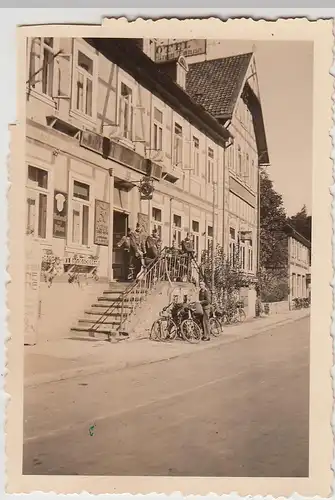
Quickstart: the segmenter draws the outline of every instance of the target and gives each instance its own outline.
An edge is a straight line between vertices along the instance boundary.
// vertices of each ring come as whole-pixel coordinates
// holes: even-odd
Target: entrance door
[[[128,215],[118,211],[114,210],[113,217],[113,273],[115,279],[120,280],[126,279],[126,276],[128,271],[125,267],[124,251],[122,248],[118,248],[117,245],[121,239],[126,233],[128,228]]]

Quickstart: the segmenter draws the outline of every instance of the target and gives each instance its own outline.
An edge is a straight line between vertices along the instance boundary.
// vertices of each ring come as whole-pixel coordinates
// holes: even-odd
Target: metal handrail
[[[179,252],[175,253],[168,247],[164,247],[159,254],[147,268],[142,275],[138,275],[134,282],[132,283],[114,299],[113,303],[105,310],[91,328],[89,332],[94,332],[98,331],[99,326],[104,324],[111,312],[121,307],[120,319],[120,323],[116,328],[117,331],[121,331],[125,323],[136,307],[140,305],[149,292],[155,287],[158,282],[165,281],[182,281],[186,276],[186,281],[192,280],[192,267],[196,270],[198,275],[203,273],[196,262],[196,267],[191,265],[195,260],[191,259],[189,255],[180,254]],[[125,300],[132,292],[134,301],[129,300],[129,306],[125,312]]]
[[[104,312],[93,325],[90,329],[90,332],[94,332],[98,331],[99,326],[105,323],[109,314],[119,307],[121,303],[121,319],[119,327],[117,329],[119,330],[123,323],[124,304],[124,300],[134,289],[138,284],[140,280],[137,279],[132,283],[115,298],[113,302]],[[161,261],[166,248],[165,246],[156,258],[149,266],[146,270],[141,277],[141,280],[146,278],[155,266]]]

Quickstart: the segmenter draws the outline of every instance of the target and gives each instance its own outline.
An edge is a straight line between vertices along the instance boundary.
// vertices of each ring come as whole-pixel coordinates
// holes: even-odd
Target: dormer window
[[[178,59],[177,63],[176,74],[176,80],[177,84],[181,86],[184,90],[186,87],[186,77],[188,70],[188,65],[184,57],[182,56]]]

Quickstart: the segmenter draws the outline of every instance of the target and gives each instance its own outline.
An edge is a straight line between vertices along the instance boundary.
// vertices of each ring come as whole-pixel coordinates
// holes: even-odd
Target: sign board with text
[[[94,245],[108,246],[109,242],[109,220],[110,204],[107,202],[99,200],[95,200],[95,213],[94,236]]]
[[[53,237],[66,239],[68,211],[68,197],[67,193],[55,190],[54,193],[53,221]]]
[[[37,343],[38,334],[39,302],[40,281],[41,267],[41,252],[40,243],[31,237],[26,237],[25,252],[25,299],[24,322],[24,344],[29,345],[33,345]]]
[[[193,40],[188,40],[165,45],[157,45],[155,53],[155,62],[164,62],[178,60],[180,56],[189,57],[204,54],[206,53],[206,39],[191,39]]]

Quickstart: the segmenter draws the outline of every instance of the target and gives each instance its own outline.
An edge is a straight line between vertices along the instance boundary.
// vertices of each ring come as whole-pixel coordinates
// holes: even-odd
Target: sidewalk
[[[295,321],[309,315],[309,310],[297,310],[273,315],[263,318],[251,319],[242,324],[226,326],[223,333],[217,338],[211,338],[210,342],[203,342],[193,345],[177,340],[170,343],[156,342],[146,339],[126,340],[116,343],[110,343],[103,341],[95,341],[80,338],[76,339],[70,338],[44,342],[34,346],[25,346],[24,359],[24,386],[32,386],[105,371],[114,371],[136,366],[152,363],[190,354],[200,350],[212,348],[216,346],[241,340],[262,333],[289,322]]]

